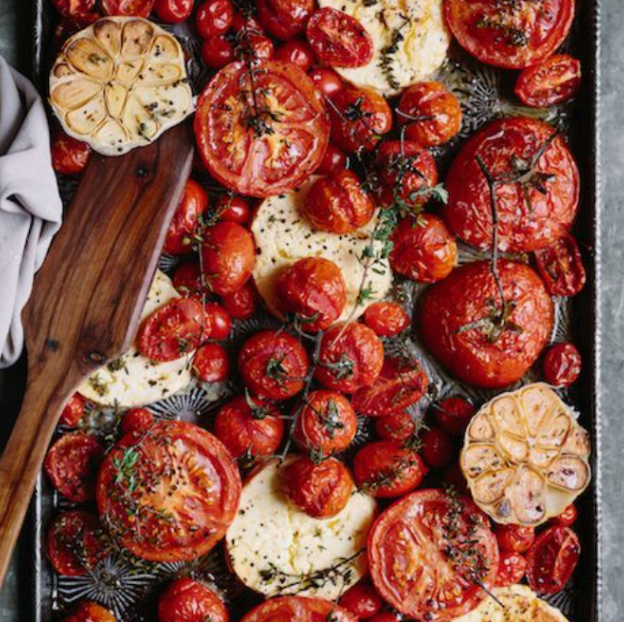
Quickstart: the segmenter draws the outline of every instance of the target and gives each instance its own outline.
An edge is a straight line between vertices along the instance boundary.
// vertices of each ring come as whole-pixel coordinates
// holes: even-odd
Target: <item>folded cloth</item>
[[[24,77],[12,69],[0,56],[0,368],[8,367],[18,359],[23,348],[24,339],[21,314],[31,292],[34,276],[44,260],[50,244],[62,221],[62,204],[55,175],[51,164],[49,132],[44,105],[34,86]]]

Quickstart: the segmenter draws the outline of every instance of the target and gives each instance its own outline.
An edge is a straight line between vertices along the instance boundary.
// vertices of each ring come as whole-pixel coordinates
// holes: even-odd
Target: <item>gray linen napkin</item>
[[[34,275],[43,262],[52,239],[62,222],[62,204],[51,162],[48,126],[43,102],[32,84],[12,68],[0,56],[0,369],[11,365],[20,357],[24,341],[21,313],[31,291]]]

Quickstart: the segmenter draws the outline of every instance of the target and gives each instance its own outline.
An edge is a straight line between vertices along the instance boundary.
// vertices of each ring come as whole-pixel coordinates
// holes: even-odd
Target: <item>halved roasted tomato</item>
[[[356,622],[357,618],[345,609],[332,602],[319,598],[310,598],[297,596],[270,598],[254,608],[242,618],[241,622],[290,622],[295,620],[299,622],[340,622]]]

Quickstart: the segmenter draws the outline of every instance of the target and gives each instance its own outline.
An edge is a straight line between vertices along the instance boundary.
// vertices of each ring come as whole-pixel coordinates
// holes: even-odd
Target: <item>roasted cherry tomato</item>
[[[525,558],[518,553],[506,551],[501,551],[500,556],[499,567],[497,577],[495,582],[497,587],[506,587],[517,584],[524,578],[527,566],[527,562]]]
[[[535,64],[552,54],[562,43],[568,34],[574,17],[574,0],[547,0],[537,3],[532,0],[516,0],[502,3],[497,0],[479,0],[468,2],[464,0],[445,0],[444,5],[446,21],[453,34],[463,48],[482,62],[508,69],[521,69]]]
[[[581,355],[575,346],[571,343],[556,343],[547,349],[544,359],[543,366],[545,381],[554,386],[568,386],[574,383],[579,377],[581,370]]]
[[[343,608],[338,606],[331,602],[320,598],[311,598],[295,596],[273,598],[266,600],[254,608],[242,618],[241,622],[274,622],[281,621],[314,622],[323,622],[329,615],[336,622],[357,622],[357,618]]]
[[[325,96],[332,97],[334,94],[343,89],[344,85],[341,78],[336,72],[329,68],[320,67],[311,71],[309,75],[317,89]]]
[[[339,604],[343,607],[351,612],[361,620],[370,618],[376,615],[380,612],[383,605],[383,601],[371,583],[366,580],[362,580],[351,587],[340,597]]]
[[[259,297],[255,285],[249,280],[241,288],[234,292],[221,297],[221,303],[231,317],[242,320],[250,318],[254,316],[257,310],[259,302]]]
[[[286,466],[284,474],[284,485],[286,494],[292,503],[307,514],[315,518],[328,518],[336,515],[346,506],[354,490],[354,482],[346,466],[338,460],[331,458],[316,462],[306,456],[302,456]]]
[[[222,296],[234,293],[244,285],[251,276],[255,262],[255,249],[252,234],[238,223],[222,221],[217,223],[207,230],[204,242],[201,250],[205,273],[208,275],[209,288],[215,293]]]
[[[331,142],[330,142],[328,146],[324,157],[316,172],[325,175],[329,175],[337,173],[346,169],[348,165],[348,158],[344,152]]]
[[[140,558],[155,562],[171,562],[188,561],[204,555],[221,540],[235,516],[240,498],[241,482],[238,469],[227,450],[212,434],[189,422],[161,420],[150,429],[148,434],[130,434],[125,436],[111,449],[101,467],[98,477],[97,503],[100,516],[108,530],[118,543]]]
[[[77,175],[83,172],[88,162],[91,152],[91,148],[87,143],[78,140],[67,134],[60,129],[54,133],[51,149],[52,164],[55,171],[60,174],[67,175]]]
[[[225,35],[215,35],[205,40],[202,45],[201,50],[201,56],[204,63],[208,68],[216,70],[221,69],[235,60],[235,52],[234,47]]]
[[[53,3],[58,12],[65,18],[72,18],[81,19],[94,13],[95,13],[94,9],[96,2],[95,0],[52,0]]]
[[[475,407],[467,400],[461,397],[450,397],[442,400],[433,406],[433,411],[436,422],[441,429],[453,436],[462,436],[467,428],[469,422],[476,411]]]
[[[523,526],[510,524],[508,525],[496,525],[495,532],[501,550],[519,553],[523,553],[529,550],[535,540],[535,528],[528,526]]]
[[[257,0],[255,4],[256,5],[258,17],[262,26],[273,36],[279,39],[286,40],[292,39],[302,33],[305,29],[306,24],[314,9],[314,0]]]
[[[425,432],[422,438],[422,457],[429,466],[436,468],[442,468],[448,465],[452,461],[454,453],[454,446],[450,437],[444,432],[437,428],[432,428]]]
[[[100,4],[104,14],[111,16],[130,16],[147,18],[154,8],[155,0],[101,0]]]
[[[223,35],[233,26],[234,8],[231,0],[208,0],[199,5],[196,14],[196,26],[198,34],[205,39]]]
[[[106,548],[103,531],[101,529],[98,518],[94,515],[83,511],[69,511],[61,514],[54,520],[48,532],[47,545],[47,554],[56,572],[64,576],[83,576],[90,572],[106,554]]]
[[[375,431],[378,437],[382,440],[405,441],[413,437],[416,431],[416,424],[411,416],[408,412],[405,411],[376,418],[375,423]]]
[[[375,206],[371,198],[362,188],[359,178],[352,170],[340,170],[315,181],[305,198],[305,212],[312,225],[322,231],[341,234],[353,232],[359,228],[365,226],[371,219],[375,210]]]
[[[247,224],[251,217],[251,208],[248,200],[239,196],[225,195],[217,201],[215,210],[218,215],[220,220],[234,222],[241,225]]]
[[[422,490],[413,493],[395,503],[382,513],[369,533],[368,554],[372,581],[382,598],[409,619],[445,622],[461,616],[474,608],[494,584],[498,568],[499,555],[495,537],[490,530],[488,519],[468,497],[455,498],[439,490]],[[449,550],[458,552],[456,556],[449,555]]]
[[[284,427],[279,410],[274,406],[246,396],[240,396],[229,402],[221,408],[215,420],[215,434],[235,458],[242,456],[255,457],[269,456],[275,453],[281,444],[284,431]]]
[[[468,494],[468,488],[466,480],[458,463],[453,463],[444,470],[442,477],[444,484],[454,490],[463,494]]]
[[[210,383],[215,382],[223,382],[229,377],[230,367],[229,359],[226,350],[220,345],[213,343],[209,343],[198,348],[193,358],[192,369],[193,374],[202,381]]]
[[[73,432],[64,435],[57,440],[49,450],[44,463],[46,472],[55,489],[71,502],[82,503],[93,499],[95,495],[95,485],[97,472],[104,455],[103,449],[94,437],[82,432]]]
[[[193,180],[189,179],[186,183],[181,199],[168,230],[164,245],[164,251],[170,254],[177,255],[193,252],[193,236],[197,233],[199,226],[199,220],[208,208],[208,197],[203,188]]]
[[[398,413],[419,400],[425,394],[428,383],[427,376],[416,359],[409,356],[386,356],[380,374],[373,382],[367,383],[355,392],[352,399],[352,403],[357,412],[372,417],[386,416]]]
[[[379,375],[383,365],[383,345],[377,336],[371,329],[360,323],[353,323],[335,325],[326,331],[321,342],[318,365],[316,369],[316,377],[319,382],[328,388],[333,390],[351,393],[374,382]]]
[[[195,296],[199,297],[209,292],[208,281],[207,277],[202,279],[201,270],[199,265],[194,263],[186,262],[181,264],[177,267],[172,279],[173,286],[180,294],[186,297],[191,296]]]
[[[403,219],[397,226],[390,237],[393,244],[390,256],[390,262],[394,271],[413,280],[429,283],[448,277],[457,262],[458,252],[455,238],[441,219],[431,214],[422,214],[417,217]]]
[[[580,556],[581,545],[577,535],[568,527],[552,526],[545,529],[537,538],[527,554],[527,577],[530,587],[540,594],[553,594],[563,589],[575,570]]]
[[[519,380],[534,363],[550,338],[554,315],[553,303],[540,278],[531,268],[523,264],[501,260],[497,268],[505,299],[503,304],[489,261],[475,262],[456,269],[445,279],[433,285],[425,292],[420,309],[420,333],[429,351],[459,379],[473,386],[488,388],[501,388]]]
[[[314,52],[320,61],[324,64],[336,67],[352,68],[365,66],[372,60],[374,48],[373,41],[370,35],[358,20],[344,12],[330,7],[324,7],[314,12],[308,22],[306,30],[307,38]]]
[[[235,52],[235,56],[237,59],[247,63],[251,61],[256,64],[259,61],[273,59],[275,52],[275,47],[273,41],[265,35],[254,32],[248,32],[246,40],[246,45],[240,45],[234,48]]]
[[[272,196],[287,192],[299,186],[321,163],[329,138],[330,127],[322,97],[309,77],[300,69],[292,64],[275,61],[264,61],[257,64],[251,79],[245,63],[239,62],[228,65],[213,78],[199,98],[194,126],[199,150],[207,168],[213,177],[227,188],[240,194],[258,197]],[[230,148],[234,140],[237,149]]]
[[[304,381],[309,369],[309,360],[306,350],[296,338],[286,332],[266,330],[255,334],[245,342],[238,355],[238,367],[243,381],[250,391],[261,399],[282,400],[290,398],[300,392],[304,386]]]
[[[366,310],[364,314],[364,322],[369,327],[378,335],[384,337],[388,337],[398,335],[408,327],[410,322],[409,317],[401,305],[391,302],[383,302],[372,303]]]
[[[582,290],[586,281],[586,274],[578,246],[574,238],[570,235],[565,235],[548,246],[535,251],[535,257],[538,270],[544,281],[549,292],[556,296],[574,296]]]
[[[83,417],[86,411],[86,405],[87,403],[84,397],[78,393],[74,393],[65,405],[60,417],[60,423],[69,427],[75,427]]]
[[[228,622],[229,614],[223,602],[213,591],[201,583],[187,577],[173,580],[158,599],[158,622],[204,622],[208,620],[212,622]]]
[[[80,604],[74,612],[63,620],[63,622],[118,622],[114,615],[100,605],[93,602],[87,602],[85,601]]]
[[[240,37],[244,36],[245,31],[249,34],[264,34],[264,31],[254,12],[245,10],[243,11],[235,11],[232,23],[232,28],[235,34]]]
[[[381,612],[369,618],[369,622],[400,622],[400,618],[396,614],[389,611],[381,611]]]
[[[165,23],[174,24],[183,22],[191,15],[194,4],[194,0],[155,0],[154,11],[159,19]]]
[[[409,141],[415,141],[425,147],[435,146],[446,142],[455,137],[461,128],[462,118],[462,111],[457,97],[442,84],[437,82],[423,82],[411,86],[404,91],[396,110],[398,123],[406,125],[405,136]]]
[[[210,317],[210,322],[212,327],[211,334],[211,338],[215,340],[223,340],[228,338],[230,334],[232,325],[231,317],[225,309],[220,305],[216,303],[206,303],[205,308],[205,314]]]
[[[331,137],[338,146],[348,152],[371,151],[381,139],[383,135],[389,132],[392,126],[392,112],[386,100],[376,92],[370,89],[362,89],[350,86],[341,89],[331,95],[328,107],[331,123]]]
[[[517,117],[492,121],[472,136],[464,145],[453,161],[446,180],[449,198],[445,213],[446,219],[456,235],[472,246],[488,250],[492,244],[493,222],[490,186],[494,186],[498,219],[498,248],[504,252],[527,252],[548,246],[568,232],[577,214],[579,194],[579,175],[577,166],[563,138],[549,125],[536,119]]]
[[[130,433],[144,433],[154,424],[155,420],[153,413],[145,407],[138,407],[127,410],[122,419],[120,429],[123,436]]]
[[[559,515],[551,519],[550,522],[551,525],[556,525],[564,527],[569,527],[577,521],[578,517],[578,511],[575,505],[571,504],[572,505],[567,506],[563,512]]]
[[[340,269],[333,261],[319,257],[310,257],[301,259],[281,272],[276,282],[276,299],[278,309],[287,316],[292,314],[300,323],[303,330],[313,332],[324,330],[336,322],[342,313],[346,303],[346,285]]]
[[[318,457],[325,457],[345,450],[351,443],[355,437],[357,429],[357,421],[355,412],[348,399],[339,393],[323,390],[310,392],[298,415],[294,430],[294,440],[302,450],[308,450]]]
[[[515,93],[525,105],[533,107],[545,107],[560,103],[572,97],[579,90],[581,82],[581,62],[566,54],[558,54],[550,57],[539,64],[526,68],[520,73],[515,86]]]
[[[278,60],[292,63],[296,65],[306,72],[310,70],[315,61],[314,53],[308,42],[304,40],[292,40],[284,43],[278,47],[275,53],[275,58]]]
[[[418,487],[427,472],[427,468],[420,457],[414,450],[395,441],[376,441],[366,445],[359,450],[354,459],[353,465],[355,481],[359,489],[374,497],[381,498],[392,498],[404,495]]]

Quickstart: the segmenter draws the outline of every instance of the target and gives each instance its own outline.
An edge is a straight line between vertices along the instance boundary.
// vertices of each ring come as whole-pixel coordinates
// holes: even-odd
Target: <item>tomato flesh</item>
[[[197,233],[199,225],[199,219],[204,215],[208,208],[208,197],[203,188],[193,180],[189,179],[186,183],[181,199],[168,230],[164,245],[164,251],[169,254],[178,255],[193,252],[193,237]]]
[[[515,92],[518,97],[525,105],[533,107],[545,107],[563,102],[570,98],[579,90],[581,83],[581,62],[568,55],[560,54],[551,57],[539,64],[523,70],[519,76],[515,86]]]
[[[552,245],[535,251],[535,257],[538,270],[548,290],[552,295],[569,297],[577,294],[582,290],[586,282],[586,274],[578,245],[572,236],[566,235],[555,241]]]

